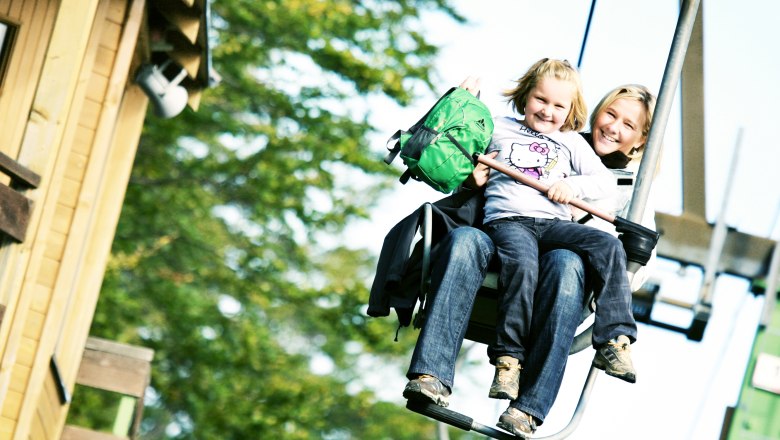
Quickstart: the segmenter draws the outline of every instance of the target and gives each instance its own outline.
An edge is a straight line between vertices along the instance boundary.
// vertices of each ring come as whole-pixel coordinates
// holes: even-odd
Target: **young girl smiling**
[[[525,357],[532,320],[544,319],[532,316],[534,296],[537,287],[539,254],[554,249],[569,249],[579,254],[588,267],[588,284],[595,292],[596,306],[593,339],[599,341],[595,363],[609,374],[633,383],[636,375],[627,348],[636,338],[636,326],[631,309],[631,291],[626,273],[626,256],[620,241],[609,233],[572,221],[572,212],[567,203],[576,198],[600,199],[614,197],[616,190],[615,178],[578,131],[584,127],[586,111],[578,72],[567,61],[543,59],[533,65],[514,88],[504,94],[524,119],[509,117],[495,118],[495,130],[487,153],[498,152],[497,160],[546,184],[549,188],[546,195],[503,174],[491,171],[486,187],[484,230],[495,244],[500,261],[498,313],[496,342],[488,347],[488,353],[496,371],[489,395],[493,398],[514,400],[499,419],[498,426],[520,436],[527,435],[526,425],[535,426],[532,415],[513,405],[518,396],[520,370]],[[544,340],[535,340],[534,344],[545,344]]]

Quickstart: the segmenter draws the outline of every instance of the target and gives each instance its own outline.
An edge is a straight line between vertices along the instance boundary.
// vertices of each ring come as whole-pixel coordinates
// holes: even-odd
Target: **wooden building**
[[[141,85],[139,73],[145,68],[164,68],[157,73],[188,91],[183,97],[194,111],[202,91],[212,79],[207,34],[210,13],[207,0],[0,0],[0,439],[123,438],[64,427],[75,382],[89,377],[110,378],[106,387],[126,388],[133,375],[148,379],[150,351],[87,338],[147,109],[162,103]],[[90,367],[113,369],[114,373],[90,371]],[[130,364],[130,376],[115,373]],[[146,385],[134,387],[142,395]]]

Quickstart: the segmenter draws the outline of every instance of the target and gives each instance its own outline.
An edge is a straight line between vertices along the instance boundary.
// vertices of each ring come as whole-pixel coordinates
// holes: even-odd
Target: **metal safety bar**
[[[477,422],[472,418],[459,413],[431,403],[419,402],[412,400],[408,400],[406,405],[407,409],[418,413],[443,423],[456,427],[465,431],[474,431],[499,440],[516,440],[517,437],[508,433],[487,426]]]

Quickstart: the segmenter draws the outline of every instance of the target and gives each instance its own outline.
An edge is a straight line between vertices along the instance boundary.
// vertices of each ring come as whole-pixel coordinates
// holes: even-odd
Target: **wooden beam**
[[[18,242],[23,242],[25,237],[32,209],[32,201],[20,193],[0,183],[0,230]]]
[[[75,426],[67,425],[64,429],[60,438],[62,440],[127,440],[127,437],[121,437],[109,433],[101,432]]]
[[[115,123],[113,130],[96,133],[95,146],[107,143],[111,148],[98,158],[93,155],[94,160],[102,164],[99,182],[89,184],[98,190],[94,196],[94,206],[89,221],[88,234],[83,237],[84,254],[79,257],[81,262],[87,262],[72,280],[71,290],[79,294],[73,296],[63,317],[67,322],[62,327],[62,333],[56,352],[62,369],[67,371],[66,377],[71,385],[75,382],[93,316],[112,243],[142,129],[149,99],[128,75],[139,48],[133,43],[126,55],[127,46],[120,44],[117,60],[122,60],[114,65],[106,101],[118,104],[118,113],[113,116]],[[134,43],[138,41],[146,4],[144,0],[133,0],[130,4],[125,27],[124,41]],[[62,413],[57,430],[63,430],[66,414]],[[99,177],[88,172],[85,181]],[[140,424],[140,416],[135,422]]]
[[[127,358],[134,359],[148,363],[153,360],[154,350],[148,348],[126,344],[95,337],[89,337],[86,342],[85,349],[100,352],[108,353]]]
[[[105,97],[102,103],[88,165],[81,187],[71,223],[60,269],[57,274],[53,295],[41,337],[41,346],[37,352],[28,393],[32,396],[30,404],[25,404],[19,417],[19,427],[14,440],[27,440],[21,427],[28,426],[40,405],[34,398],[46,398],[41,392],[42,377],[49,372],[41,368],[53,352],[56,356],[64,380],[70,390],[75,382],[89,326],[92,320],[114,230],[105,230],[98,227],[102,222],[99,212],[103,204],[122,206],[122,196],[103,192],[104,181],[112,181],[115,177],[106,167],[116,144],[112,140],[117,126],[122,124],[120,115],[134,51],[145,10],[145,0],[133,0],[117,43],[116,59],[112,65]],[[97,53],[98,43],[105,41],[101,32],[106,22],[106,10],[112,2],[125,0],[100,0],[88,49]],[[58,433],[63,430],[68,406],[63,406],[56,416],[57,424],[51,429]],[[91,56],[82,58],[82,76],[89,78],[93,64]],[[70,113],[66,122],[67,129],[73,136],[79,113]],[[83,276],[90,276],[93,284],[87,288],[78,283]],[[88,80],[79,84],[82,97]],[[63,155],[58,162],[67,164],[67,156]],[[108,247],[96,245],[108,239]],[[100,257],[105,253],[105,258],[95,258],[95,250]],[[113,23],[109,23],[107,28],[114,29]],[[133,166],[131,158],[127,166]]]
[[[71,380],[75,379],[99,291],[100,284],[105,270],[105,264],[102,259],[96,260],[91,257],[94,251],[109,252],[114,230],[104,230],[98,226],[103,220],[98,213],[106,203],[122,207],[123,193],[104,193],[104,186],[116,177],[108,168],[111,164],[111,158],[116,148],[121,148],[113,139],[119,126],[125,124],[122,108],[125,104],[128,83],[132,81],[129,77],[134,50],[145,9],[145,0],[133,0],[128,12],[106,93],[102,105],[103,110],[98,116],[97,129],[92,140],[89,163],[80,186],[78,207],[74,212],[67,243],[64,251],[62,272],[68,275],[59,275],[58,288],[64,293],[58,307],[64,308],[48,328],[64,328],[77,327],[79,336],[74,339],[72,351],[63,347],[71,343],[69,334],[60,335],[57,349],[58,359],[66,376]],[[99,275],[95,286],[84,288],[77,285],[79,278],[87,274]],[[97,244],[103,242],[103,234],[107,234],[108,247],[104,250]],[[126,158],[128,167],[132,167],[132,157]],[[138,110],[145,115],[145,103]],[[87,332],[82,333],[82,326]]]
[[[76,381],[79,384],[140,398],[142,399],[151,374],[151,362],[153,355],[153,351],[146,348],[127,345],[114,342],[90,338],[84,352]]]
[[[3,128],[3,150],[12,157],[18,157],[24,132],[36,89],[33,85],[39,81],[41,69],[50,38],[57,6],[54,1],[39,0],[35,2],[27,1],[10,1],[11,7],[4,19],[19,25],[14,40],[14,51],[9,61],[3,82],[2,99],[0,103],[0,124]]]
[[[46,53],[36,82],[28,88],[34,95],[31,107],[24,113],[26,120],[21,145],[16,156],[18,161],[43,176],[46,183],[29,194],[36,207],[31,216],[28,233],[29,239],[15,248],[6,262],[0,283],[4,290],[0,295],[8,308],[6,317],[0,330],[0,402],[4,402],[12,368],[18,355],[24,348],[21,344],[22,334],[29,309],[32,295],[24,295],[26,290],[32,288],[38,273],[45,250],[45,242],[51,220],[51,215],[56,205],[56,182],[55,169],[61,150],[65,122],[78,82],[79,71],[97,6],[97,0],[79,0],[64,4],[53,1],[36,3],[48,9],[37,13],[45,14],[44,21],[52,26],[51,36],[45,45]],[[20,422],[14,435],[24,439],[29,425]],[[49,35],[47,29],[41,28],[41,35]],[[29,2],[23,2],[28,9],[34,5]]]
[[[4,153],[0,152],[0,171],[11,177],[12,183],[21,185],[26,188],[36,188],[40,185],[41,177],[36,173],[20,164]]]
[[[94,214],[95,222],[89,248],[85,257],[90,263],[89,268],[81,271],[73,287],[82,294],[76,299],[67,318],[72,324],[65,327],[61,345],[57,348],[60,353],[80,353],[87,339],[106,264],[109,257],[112,242],[121,211],[122,203],[131,172],[148,105],[148,98],[137,85],[129,84],[122,101],[117,127],[111,141],[113,147],[106,162],[104,173],[106,180],[101,188],[100,201]],[[133,433],[138,431],[142,417],[143,405],[138,405],[134,422]],[[79,360],[73,360],[77,369]],[[91,304],[93,308],[87,308],[86,304]],[[60,355],[60,363],[65,362]],[[64,416],[60,423],[64,424]]]

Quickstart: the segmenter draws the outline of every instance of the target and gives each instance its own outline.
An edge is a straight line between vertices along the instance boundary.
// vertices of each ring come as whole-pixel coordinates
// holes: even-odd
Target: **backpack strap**
[[[421,179],[410,171],[409,169],[408,169],[404,171],[404,173],[400,176],[399,180],[402,184],[406,184],[410,178],[417,181],[421,181]]]
[[[386,143],[386,147],[389,152],[384,159],[384,162],[389,165],[396,158],[400,151],[400,142],[399,142],[401,134],[404,133],[402,130],[397,130],[388,140]],[[393,147],[389,146],[391,142],[395,142]]]
[[[431,106],[424,116],[423,116],[413,125],[407,131],[398,130],[390,137],[386,143],[386,147],[389,151],[384,160],[386,164],[389,164],[396,158],[400,151],[400,136],[404,133],[409,133],[416,134],[420,127],[422,127],[425,121],[433,109],[440,102],[453,92],[458,87],[451,87],[445,94],[441,96],[433,106]],[[390,143],[394,143],[393,147],[389,147]],[[427,143],[420,145],[420,151],[423,145],[427,145]],[[419,152],[414,156],[419,158]],[[408,182],[408,177],[406,179]]]
[[[474,166],[476,166],[478,162],[476,157],[471,155],[450,133],[445,133],[445,135],[461,152],[464,155],[471,161]]]

